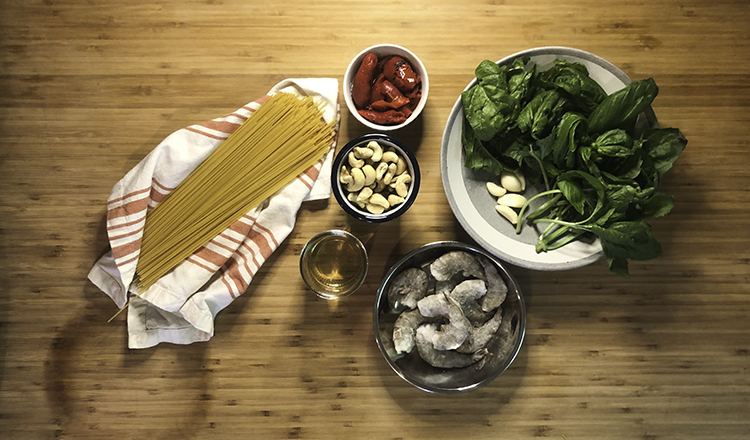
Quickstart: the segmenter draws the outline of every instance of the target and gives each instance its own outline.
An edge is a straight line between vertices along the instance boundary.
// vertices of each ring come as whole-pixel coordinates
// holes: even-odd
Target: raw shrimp
[[[436,350],[450,350],[459,347],[468,337],[472,326],[468,319],[464,316],[459,305],[455,301],[450,299],[445,295],[430,295],[420,300],[417,304],[419,311],[423,316],[432,318],[437,317],[442,317],[447,318],[448,323],[442,325],[439,330],[432,333],[430,341]]]
[[[502,321],[502,309],[498,307],[492,318],[485,323],[472,329],[469,336],[461,346],[457,348],[457,351],[463,353],[473,353],[480,349],[484,348],[497,331]]]
[[[420,269],[416,268],[408,268],[395,277],[388,291],[388,299],[391,306],[394,310],[399,311],[406,309],[413,309],[417,306],[417,302],[427,294],[428,277],[427,273]]]
[[[440,368],[459,368],[466,367],[482,359],[489,352],[484,348],[472,354],[462,353],[452,350],[437,350],[431,342],[435,334],[439,332],[436,324],[431,323],[420,326],[416,332],[416,347],[421,358],[432,366]]]
[[[486,312],[489,312],[500,306],[507,296],[508,288],[502,277],[498,274],[497,270],[491,262],[484,257],[480,257],[479,260],[483,267],[486,275],[487,287],[487,293],[479,300],[482,310]]]
[[[422,315],[418,309],[403,311],[398,317],[394,323],[393,338],[394,345],[397,353],[407,353],[411,352],[415,344],[415,333],[418,326],[424,322],[427,318]]]
[[[439,281],[445,281],[450,279],[455,275],[461,273],[467,278],[471,277],[483,279],[485,278],[483,267],[475,257],[463,251],[452,251],[444,254],[436,259],[430,266],[430,271],[434,278]]]
[[[435,294],[442,294],[446,295],[450,293],[454,289],[458,283],[451,279],[444,281],[437,281],[435,284]]]
[[[453,299],[460,307],[465,317],[473,324],[486,321],[489,316],[486,312],[482,310],[478,301],[486,295],[487,291],[487,287],[484,281],[477,279],[470,279],[462,282],[457,285],[447,294],[449,298]]]

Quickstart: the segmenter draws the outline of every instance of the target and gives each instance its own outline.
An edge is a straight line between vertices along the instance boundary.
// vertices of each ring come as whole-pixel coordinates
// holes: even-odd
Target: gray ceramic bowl
[[[391,368],[402,378],[412,385],[427,392],[450,394],[465,392],[485,386],[502,374],[511,364],[520,350],[525,332],[526,311],[522,293],[514,277],[501,262],[483,250],[463,243],[451,241],[429,243],[407,254],[389,270],[378,290],[374,310],[374,330],[377,342],[382,353]],[[482,361],[464,368],[450,369],[436,368],[422,360],[416,349],[405,355],[397,353],[393,345],[393,327],[398,314],[391,307],[387,298],[387,293],[393,279],[402,271],[411,267],[419,267],[450,251],[456,250],[466,251],[471,254],[484,256],[493,263],[508,287],[508,294],[502,305],[503,311],[502,324],[487,346],[490,354]]]

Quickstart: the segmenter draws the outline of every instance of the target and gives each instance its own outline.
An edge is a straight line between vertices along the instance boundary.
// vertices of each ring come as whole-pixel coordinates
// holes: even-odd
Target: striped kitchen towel
[[[132,299],[127,311],[127,322],[130,348],[147,348],[163,342],[186,344],[210,339],[214,332],[214,316],[246,290],[257,271],[293,229],[299,208],[304,201],[324,199],[330,197],[330,174],[336,143],[335,138],[330,149],[317,163],[240,219],[136,298],[130,290],[135,274],[146,213],[163,199],[225,139],[271,95],[277,92],[288,92],[313,97],[322,103],[326,122],[335,121],[338,134],[340,115],[337,80],[329,78],[286,79],[272,88],[268,95],[250,103],[228,115],[178,130],[166,138],[114,186],[107,204],[107,227],[110,249],[91,269],[88,278],[122,308]]]

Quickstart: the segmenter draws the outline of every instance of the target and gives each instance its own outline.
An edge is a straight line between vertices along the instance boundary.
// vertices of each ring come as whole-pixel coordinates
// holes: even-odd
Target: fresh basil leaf
[[[583,215],[585,211],[585,194],[578,184],[571,180],[567,180],[557,179],[557,186],[565,197],[579,214]]]
[[[505,76],[507,72],[507,68],[503,69],[494,62],[487,60],[482,60],[475,70],[475,76],[480,83],[498,85],[503,83],[507,86],[507,82]]]
[[[508,91],[511,97],[522,106],[533,96],[536,86],[536,77],[538,73],[536,65],[532,66],[531,70],[526,70],[526,65],[529,59],[528,57],[522,57],[514,60],[508,71]]]
[[[612,129],[598,136],[594,141],[592,145],[600,155],[623,158],[632,155],[634,142],[632,138],[623,129]]]
[[[556,130],[555,139],[553,146],[553,150],[557,152],[572,153],[576,151],[577,145],[577,139],[581,131],[587,130],[587,122],[585,116],[576,112],[566,112],[561,118]],[[570,163],[569,167],[574,166]]]
[[[668,171],[679,156],[684,150],[687,144],[687,140],[679,129],[673,129],[666,128],[662,129],[650,129],[645,131],[641,137],[642,143],[642,147],[646,152],[651,160],[660,178]]]
[[[539,140],[549,135],[559,120],[567,102],[560,95],[556,90],[549,90],[537,94],[519,113],[517,122],[518,126],[522,133],[529,133],[533,139]]]
[[[589,76],[588,69],[582,63],[569,62],[557,60],[553,67],[544,72],[544,80],[553,86],[565,92],[571,99],[581,112],[588,114],[603,101],[607,94],[598,83]]]
[[[614,185],[608,185],[606,192],[606,197],[609,205],[619,211],[626,211],[629,206],[636,200],[637,194],[636,188],[628,185]]]
[[[597,235],[600,239],[605,255],[609,258],[616,258],[638,260],[647,260],[655,258],[662,254],[661,244],[652,236],[651,228],[645,220],[640,220],[615,222],[605,228],[595,224],[590,227],[590,231]]]
[[[625,278],[630,278],[628,260],[625,258],[610,258],[606,258],[610,271]]]
[[[465,153],[464,164],[467,168],[474,169],[482,169],[497,175],[500,175],[504,169],[503,165],[497,158],[490,154],[479,139],[475,135],[470,125],[465,119],[463,123],[462,138],[462,142]]]
[[[649,107],[658,93],[658,87],[652,78],[632,82],[620,90],[606,97],[590,114],[588,120],[591,133],[603,133],[611,129],[632,127],[638,115]]]
[[[462,101],[464,109],[465,118],[474,131],[476,136],[479,140],[486,141],[498,134],[506,130],[510,123],[508,118],[513,112],[513,108],[505,103],[499,102],[494,102],[488,97],[484,88],[475,86],[470,89],[462,93]]]
[[[657,192],[640,204],[644,215],[647,217],[660,217],[669,213],[674,206],[675,202],[674,198],[666,193]]]

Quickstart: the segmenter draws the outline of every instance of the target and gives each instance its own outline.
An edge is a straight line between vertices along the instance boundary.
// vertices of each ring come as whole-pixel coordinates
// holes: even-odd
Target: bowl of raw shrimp
[[[525,334],[526,311],[522,293],[516,280],[503,263],[480,248],[456,241],[442,241],[424,245],[410,252],[389,269],[377,292],[374,310],[374,330],[380,350],[389,365],[402,379],[421,390],[433,393],[452,394],[467,392],[486,386],[508,369],[520,350]]]
[[[346,70],[343,83],[343,95],[348,108],[353,117],[365,126],[381,132],[401,129],[416,119],[425,107],[429,90],[429,80],[425,66],[413,52],[401,46],[392,44],[377,44],[363,50],[353,58]]]

